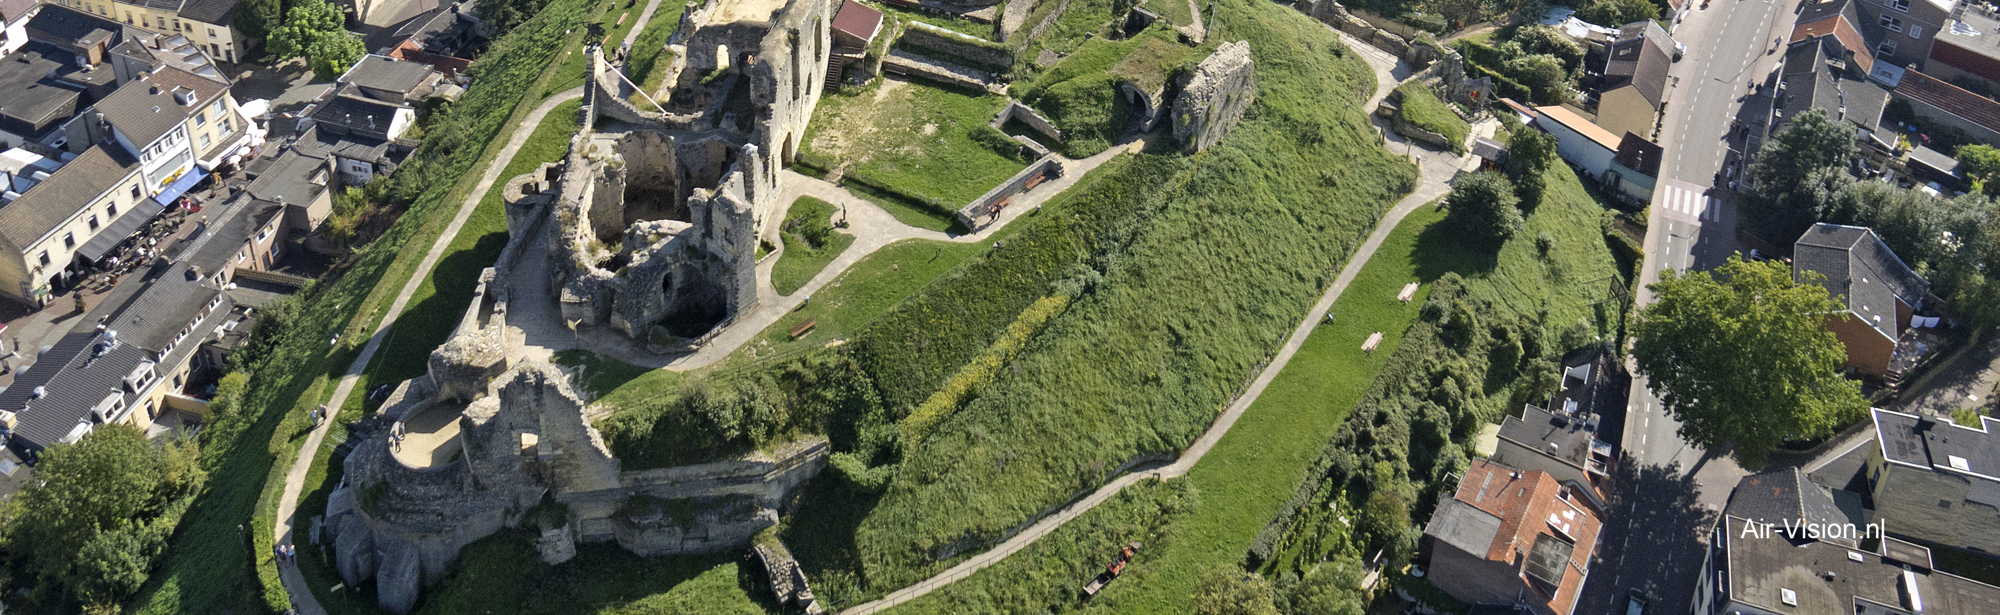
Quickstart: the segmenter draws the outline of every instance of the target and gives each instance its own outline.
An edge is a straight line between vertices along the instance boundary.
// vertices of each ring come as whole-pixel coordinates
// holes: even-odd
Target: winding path
[[[1148,478],[1171,478],[1183,476],[1213,448],[1285,367],[1333,305],[1381,245],[1407,215],[1449,191],[1448,181],[1478,158],[1435,154],[1419,158],[1419,181],[1416,190],[1399,200],[1381,219],[1363,244],[1359,246],[1329,287],[1250,385],[1175,462],[1158,468],[1121,475],[1085,497],[1045,517],[991,549],[970,558],[926,580],[892,592],[882,598],[840,611],[840,615],[866,615],[881,612],[939,589],[1009,557],[1111,498],[1128,486]],[[1365,107],[1371,111],[1398,84],[1395,74],[1408,75],[1408,68],[1388,54],[1341,33],[1342,40],[1358,52],[1377,74],[1377,88]],[[1392,143],[1401,139],[1387,133]]]

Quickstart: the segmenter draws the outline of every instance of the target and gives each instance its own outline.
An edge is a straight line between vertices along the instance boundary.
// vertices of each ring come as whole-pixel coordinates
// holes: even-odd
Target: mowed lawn
[[[859,173],[913,195],[931,198],[955,208],[975,199],[1026,167],[1026,163],[1003,155],[973,140],[972,130],[985,128],[1007,101],[1002,96],[975,96],[917,82],[882,79],[874,87],[852,94],[822,96],[804,141],[807,152],[850,167],[850,173]]]

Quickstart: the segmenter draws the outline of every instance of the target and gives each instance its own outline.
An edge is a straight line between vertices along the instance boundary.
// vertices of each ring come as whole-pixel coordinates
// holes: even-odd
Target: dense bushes
[[[803,430],[818,430],[833,416],[845,423],[881,405],[871,384],[839,353],[811,355],[762,374],[689,384],[678,396],[663,396],[629,402],[619,413],[598,423],[608,445],[627,471],[713,460],[718,457],[740,453]]]
[[[195,446],[191,440],[171,438],[157,445],[148,442],[141,430],[128,424],[102,425],[75,443],[58,443],[41,452],[36,470],[41,483],[27,485],[13,501],[0,504],[0,558],[12,585],[21,587],[32,602],[54,609],[81,607],[93,612],[115,612],[118,604],[141,587],[202,483],[205,472],[197,462]]]

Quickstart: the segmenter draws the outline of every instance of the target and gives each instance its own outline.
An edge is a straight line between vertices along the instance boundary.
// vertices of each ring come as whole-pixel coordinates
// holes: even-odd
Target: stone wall
[[[1191,153],[1207,149],[1222,139],[1246,113],[1255,98],[1254,64],[1247,41],[1237,41],[1224,44],[1200,64],[1173,103],[1172,110],[1174,137],[1182,142],[1184,151]]]
[[[1295,6],[1310,16],[1363,41],[1407,61],[1415,61],[1414,50],[1405,36],[1378,27],[1370,21],[1356,16],[1334,0],[1298,0]],[[1405,25],[1402,30],[1411,30]]]
[[[1000,213],[1017,194],[1031,189],[1044,181],[1062,176],[1063,168],[1059,159],[1052,155],[1045,155],[1014,176],[959,210],[956,215],[960,223],[973,232],[978,232],[996,221]]]
[[[1012,48],[954,31],[921,22],[911,21],[897,43],[959,58],[975,63],[993,67],[1011,67],[1016,59]]]
[[[1032,108],[1025,105],[1016,100],[1009,99],[1009,103],[998,113],[990,124],[994,129],[999,130],[1010,120],[1019,121],[1025,126],[1031,129],[1053,141],[1060,142],[1063,138],[1062,132],[1054,126],[1052,122]]]

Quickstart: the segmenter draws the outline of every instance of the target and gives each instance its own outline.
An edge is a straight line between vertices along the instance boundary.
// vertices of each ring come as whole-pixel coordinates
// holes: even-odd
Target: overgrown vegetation
[[[458,559],[453,573],[426,597],[417,615],[484,615],[490,613],[515,613],[523,615],[762,615],[776,608],[766,591],[754,596],[746,588],[749,576],[762,574],[738,566],[740,559],[728,555],[646,558],[631,554],[613,544],[580,544],[577,557],[559,566],[549,566],[539,562],[530,534],[522,530],[497,534],[468,545]]]
[[[193,440],[172,437],[153,445],[136,426],[115,424],[100,427],[73,443],[57,443],[42,451],[35,469],[41,484],[29,484],[0,508],[0,565],[31,602],[58,611],[116,612],[118,605],[141,587],[204,479]]]
[[[1463,152],[1465,139],[1470,130],[1469,125],[1459,117],[1427,87],[1419,83],[1412,82],[1399,86],[1396,90],[1400,97],[1398,104],[1399,118],[1417,128],[1441,135],[1451,145],[1452,152]]]
[[[855,239],[853,235],[834,231],[831,221],[837,210],[833,204],[811,197],[801,197],[791,205],[780,229],[785,249],[778,262],[773,265],[771,279],[774,288],[781,295],[789,295],[802,287],[852,244]]]
[[[1123,134],[1130,111],[1130,101],[1117,90],[1120,79],[1132,79],[1141,83],[1166,82],[1186,62],[1198,62],[1202,52],[1178,44],[1174,31],[1163,25],[1157,25],[1127,40],[1096,38],[1086,41],[1072,54],[1032,79],[1017,81],[1012,88],[1015,96],[1045,114],[1065,135],[1061,148],[1064,155],[1073,158],[1086,157],[1105,150]],[[1081,5],[1083,0],[1073,0],[1072,5]]]
[[[639,90],[649,95],[660,90],[674,55],[664,47],[679,25],[682,11],[668,10],[656,10],[655,14],[635,40],[627,62],[629,72],[640,86]],[[634,92],[634,104],[638,105],[645,100]]]

